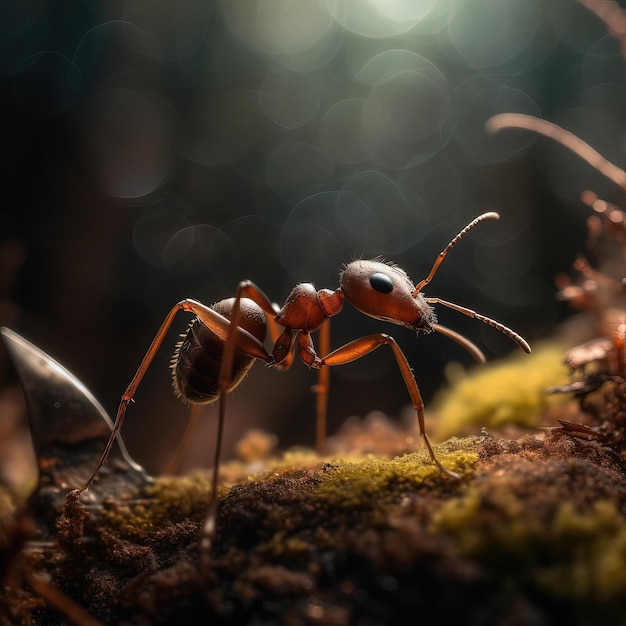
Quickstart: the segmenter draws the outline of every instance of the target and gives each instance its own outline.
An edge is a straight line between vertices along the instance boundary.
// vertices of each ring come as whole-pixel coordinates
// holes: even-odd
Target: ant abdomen
[[[220,393],[218,379],[224,345],[224,341],[213,332],[196,317],[192,321],[181,341],[177,344],[171,363],[174,390],[177,396],[190,403],[201,404],[208,404],[218,400]],[[245,298],[240,300],[240,315],[239,326],[263,343],[266,332],[266,323],[264,314],[254,301]],[[256,359],[236,350],[233,363],[232,379],[227,389],[230,393],[240,383]],[[235,298],[229,298],[213,304],[210,308],[230,320]]]

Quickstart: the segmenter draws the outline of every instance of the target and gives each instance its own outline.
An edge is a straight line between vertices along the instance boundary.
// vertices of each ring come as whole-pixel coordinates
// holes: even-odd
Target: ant
[[[242,380],[256,359],[281,370],[289,369],[297,353],[307,366],[319,370],[317,392],[317,445],[319,450],[323,442],[328,392],[328,368],[348,363],[366,355],[383,345],[390,345],[416,412],[420,432],[432,461],[444,474],[460,479],[459,474],[445,468],[437,459],[425,430],[423,399],[407,358],[393,337],[382,332],[358,338],[328,353],[329,318],[339,313],[346,299],[358,310],[368,316],[407,327],[419,333],[439,332],[460,344],[480,363],[486,359],[478,347],[460,334],[437,323],[432,305],[439,304],[486,323],[512,339],[526,353],[532,352],[529,344],[519,335],[501,323],[465,307],[437,298],[426,298],[421,292],[431,281],[450,250],[481,222],[500,219],[496,212],[488,212],[477,217],[458,233],[437,257],[427,277],[415,286],[403,269],[382,259],[352,261],[340,272],[340,286],[334,291],[327,289],[316,290],[312,283],[301,283],[292,290],[282,308],[271,302],[262,290],[249,280],[240,281],[234,298],[222,300],[209,307],[193,299],[185,299],[176,304],[166,316],[121,400],[110,438],[94,471],[82,487],[69,493],[67,499],[75,499],[91,485],[107,460],[114,442],[120,431],[127,408],[178,312],[187,311],[195,315],[183,339],[177,346],[172,362],[173,381],[176,394],[192,405],[212,403],[219,400],[219,418],[212,479],[211,501],[201,537],[201,545],[207,552],[214,536],[219,462],[228,395]],[[320,352],[316,350],[310,334],[320,329]],[[270,354],[263,345],[268,329],[274,343]]]

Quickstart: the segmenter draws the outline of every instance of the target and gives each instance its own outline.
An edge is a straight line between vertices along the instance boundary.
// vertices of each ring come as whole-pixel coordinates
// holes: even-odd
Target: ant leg
[[[176,304],[170,311],[161,325],[141,362],[139,367],[121,399],[112,431],[104,451],[95,469],[83,486],[69,493],[68,497],[76,498],[91,486],[109,457],[112,447],[124,421],[126,410],[146,372],[160,347],[178,311],[185,311],[193,313],[218,336],[223,337],[228,336],[231,323],[225,318],[205,305],[192,299],[185,299]],[[248,332],[240,328],[234,328],[233,334],[238,348],[251,356],[270,362],[271,358],[267,353],[261,343]]]
[[[250,281],[242,281],[238,287],[235,297],[235,301],[230,321],[232,326],[238,327],[240,316],[240,302],[242,297],[248,297],[261,307],[265,314],[268,331],[274,342],[283,330],[273,319],[279,309],[278,305],[270,302],[264,292]],[[175,457],[168,467],[178,467],[190,442],[191,436],[195,430],[201,409],[195,405],[191,409],[190,420],[180,447],[177,451]],[[227,363],[225,367],[231,371],[228,377],[229,381],[228,386],[232,377],[232,363]],[[218,427],[218,438],[217,445],[222,446],[220,440],[223,424]],[[224,346],[224,354],[229,348],[228,340],[231,336],[229,332],[226,338]],[[233,361],[237,350],[241,348],[237,342],[233,355]],[[222,386],[222,391],[227,394],[227,390]],[[223,414],[225,418],[225,409],[220,409]],[[214,469],[214,477],[219,473]],[[219,459],[219,452],[216,457]]]
[[[203,405],[199,404],[192,404],[190,410],[190,415],[182,438],[172,458],[163,469],[163,474],[178,474],[198,424],[200,415],[202,411]]]
[[[272,350],[274,361],[271,365],[280,371],[285,371],[289,369],[293,363],[295,357],[297,340],[299,335],[299,331],[285,328],[280,336],[275,340]]]
[[[201,532],[199,545],[202,562],[206,565],[215,536],[216,532],[217,500],[217,491],[219,479],[219,469],[223,436],[223,432],[226,410],[227,393],[223,388],[220,392],[218,428],[214,455],[214,459],[209,506]]]
[[[489,212],[482,214],[473,220],[455,236],[438,256],[433,265],[427,277],[418,284],[413,292],[413,297],[415,297],[426,285],[430,283],[438,269],[449,252],[453,247],[475,227],[483,221],[492,220],[498,220],[500,216],[495,212]]]
[[[323,366],[318,369],[318,377],[317,382],[313,389],[316,394],[316,450],[318,454],[322,454],[326,437],[327,413],[330,379],[330,371],[328,367]],[[318,355],[322,359],[330,352],[330,322],[327,318],[320,328]]]
[[[220,389],[219,400],[219,416],[217,437],[214,458],[211,491],[208,511],[200,535],[199,546],[203,561],[207,561],[216,533],[217,498],[217,488],[219,480],[219,469],[224,425],[226,414],[226,404],[229,387],[232,380],[234,359],[237,351],[241,349],[239,338],[241,310],[240,302],[243,297],[253,300],[265,312],[267,320],[271,319],[270,328],[277,331],[272,325],[274,317],[278,311],[278,307],[272,303],[263,291],[252,282],[247,280],[239,283],[234,298],[228,331],[223,338],[224,344],[217,382]],[[266,362],[270,363],[274,360],[267,354]]]
[[[431,459],[440,470],[451,477],[460,478],[460,474],[447,469],[438,461],[425,430],[424,404],[421,393],[408,361],[403,352],[393,337],[384,333],[379,333],[357,339],[335,350],[323,358],[318,358],[312,363],[312,367],[317,368],[324,366],[342,365],[360,358],[373,351],[382,345],[389,345],[392,349],[417,415],[420,435],[423,439]]]
[[[271,319],[270,326],[271,332],[276,332],[272,321],[278,310],[277,305],[273,304],[262,290],[250,281],[246,280],[239,283],[236,291],[227,334],[221,337],[225,342],[218,378],[218,384],[223,392],[231,382],[234,359],[237,348],[241,349],[238,333],[241,309],[240,304],[241,298],[248,298],[254,301],[265,313],[267,319]],[[272,358],[264,359],[268,363],[272,362]]]
[[[511,329],[497,321],[478,313],[473,310],[439,298],[425,298],[426,302],[430,304],[440,304],[463,314],[471,318],[476,319],[498,330],[515,342],[525,353],[531,353],[531,347],[522,337]]]

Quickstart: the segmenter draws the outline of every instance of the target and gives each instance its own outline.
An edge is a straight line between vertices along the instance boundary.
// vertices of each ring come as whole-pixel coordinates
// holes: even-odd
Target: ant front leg
[[[437,459],[425,430],[424,404],[423,399],[407,358],[393,337],[384,333],[379,333],[357,339],[333,351],[325,357],[315,359],[309,364],[314,368],[341,365],[354,361],[368,354],[383,345],[390,345],[417,414],[419,431],[425,443],[431,459],[442,472],[454,478],[461,478],[460,474],[447,469]],[[311,343],[301,355],[305,362],[309,362],[307,358],[313,348]]]

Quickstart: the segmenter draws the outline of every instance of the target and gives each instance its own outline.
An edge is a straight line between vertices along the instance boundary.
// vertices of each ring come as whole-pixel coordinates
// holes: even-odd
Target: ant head
[[[340,275],[340,287],[346,298],[357,310],[369,316],[410,328],[416,331],[431,332],[435,321],[433,312],[420,292],[414,296],[415,287],[405,272],[395,265],[376,260],[357,260],[348,264]]]

